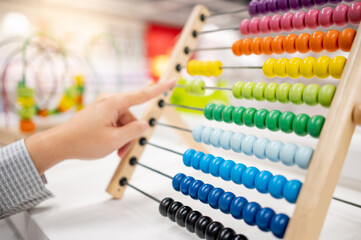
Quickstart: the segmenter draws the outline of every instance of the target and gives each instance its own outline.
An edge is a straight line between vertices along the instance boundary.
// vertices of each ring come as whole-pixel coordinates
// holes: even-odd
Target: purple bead
[[[301,0],[301,2],[302,6],[306,8],[310,8],[310,7],[314,6],[314,1],[312,0]]]
[[[302,6],[300,0],[289,0],[289,5],[291,9],[296,10],[300,9]]]
[[[287,0],[278,0],[278,6],[280,10],[286,11],[290,9],[289,5],[289,1]]]
[[[314,3],[317,5],[324,5],[329,1],[327,0],[314,0]]]
[[[268,13],[267,4],[267,0],[261,0],[258,2],[257,9],[259,14],[264,14]]]
[[[330,0],[328,1],[332,4],[337,4],[343,1],[341,0]]]
[[[346,2],[353,2],[355,0],[343,0]]]
[[[258,11],[257,8],[258,2],[254,0],[250,2],[248,6],[248,10],[250,15],[253,16],[258,15]]]
[[[278,4],[278,0],[268,0],[267,3],[267,7],[270,12],[275,12],[279,11]]]

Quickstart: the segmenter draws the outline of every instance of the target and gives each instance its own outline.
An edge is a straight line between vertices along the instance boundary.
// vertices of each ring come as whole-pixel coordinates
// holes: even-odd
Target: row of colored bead
[[[237,56],[254,54],[258,55],[262,54],[269,55],[273,54],[294,53],[297,51],[301,53],[306,53],[310,51],[318,53],[324,50],[324,49],[329,52],[334,52],[339,49],[346,52],[350,51],[356,32],[355,30],[348,28],[340,32],[336,30],[329,30],[326,34],[321,31],[317,31],[312,34],[304,33],[299,35],[291,34],[284,36],[280,35],[273,38],[269,36],[263,38],[259,37],[253,38],[241,39],[235,42],[232,46],[232,53]]]
[[[356,2],[349,6],[344,4],[340,4],[334,9],[330,7],[326,7],[321,10],[313,9],[306,12],[302,11],[298,11],[297,13],[286,13],[283,15],[276,14],[272,16],[254,17],[251,19],[243,19],[239,28],[242,35],[257,34],[267,34],[271,32],[277,33],[283,31],[289,32],[295,30],[304,30],[305,28],[314,29],[320,27],[327,28],[333,25],[339,26],[340,27],[350,23],[354,25],[359,25],[361,18],[361,2]]]
[[[306,146],[299,147],[293,143],[287,143],[285,144],[279,141],[275,140],[270,141],[268,138],[258,138],[253,135],[246,135],[240,132],[235,133],[231,131],[224,131],[221,129],[215,129],[211,127],[206,127],[202,125],[197,125],[192,132],[193,139],[197,142],[202,142],[208,145],[211,145],[217,148],[222,148],[226,150],[232,149],[235,152],[240,153],[242,152],[246,155],[250,156],[255,155],[258,159],[263,159],[267,158],[273,162],[277,162],[281,161],[285,166],[292,166],[296,164],[301,168],[307,169],[311,160],[313,153],[313,148]]]
[[[192,177],[179,173],[173,177],[172,185],[175,190],[181,192],[185,195],[189,195],[194,199],[198,199],[204,203],[208,203],[213,209],[220,209],[223,213],[230,214],[236,219],[243,219],[248,224],[252,226],[256,225],[263,231],[270,231],[277,237],[282,238],[286,229],[289,219],[288,215],[282,214],[276,214],[271,208],[262,208],[257,202],[249,202],[243,196],[236,197],[232,192],[226,192],[220,188],[215,188],[209,184],[205,184],[200,180],[196,180]]]
[[[273,110],[269,111],[263,108],[258,110],[252,107],[246,108],[242,106],[235,107],[231,105],[226,106],[222,104],[209,103],[204,109],[204,116],[209,120],[223,121],[227,123],[231,123],[233,122],[239,125],[243,125],[244,124],[249,127],[255,126],[260,129],[264,129],[267,128],[272,131],[276,131],[280,130],[286,133],[290,133],[294,132],[300,136],[304,136],[308,134],[316,138],[318,138],[321,132],[325,119],[323,116],[317,115],[310,117],[306,114],[302,113],[297,115],[289,111],[282,112],[278,110]]]
[[[20,107],[18,111],[18,115],[20,116],[20,130],[23,132],[31,132],[35,131],[35,124],[32,119],[35,115],[36,114],[36,110],[34,94],[34,89],[19,85],[17,88],[17,102],[19,103]]]
[[[234,97],[238,99],[245,98],[249,100],[253,100],[262,101],[266,99],[267,101],[272,102],[278,101],[282,103],[286,103],[291,102],[297,105],[305,103],[308,105],[313,106],[319,103],[320,104],[325,107],[330,107],[336,89],[335,85],[327,84],[321,87],[316,84],[305,85],[301,83],[297,83],[292,85],[288,83],[283,83],[279,85],[276,83],[270,83],[260,82],[256,83],[252,82],[246,82],[238,81],[233,85],[232,89],[232,93]]]
[[[228,181],[232,180],[235,184],[243,184],[246,188],[251,189],[256,188],[261,194],[270,193],[270,195],[277,199],[285,198],[289,203],[295,203],[297,199],[302,183],[298,180],[287,180],[284,176],[280,175],[273,176],[272,172],[266,171],[261,171],[255,167],[247,167],[241,163],[236,164],[233,160],[225,160],[221,157],[215,157],[210,154],[205,154],[199,151],[198,152],[192,149],[188,149],[183,155],[183,162],[186,166],[191,167],[197,170],[201,170],[203,173],[210,174],[215,177],[221,177],[223,180]]]
[[[191,75],[195,75],[214,76],[220,76],[222,73],[222,62],[218,61],[206,61],[192,60],[188,62],[187,67],[187,72]]]

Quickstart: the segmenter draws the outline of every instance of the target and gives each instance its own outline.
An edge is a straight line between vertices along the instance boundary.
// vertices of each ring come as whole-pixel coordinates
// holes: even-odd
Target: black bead
[[[184,52],[187,56],[189,53],[189,48],[187,47],[185,47]]]
[[[203,215],[200,212],[196,211],[191,211],[187,216],[185,220],[185,226],[188,231],[192,233],[196,232],[195,231],[195,225],[196,221]]]
[[[192,33],[192,35],[195,39],[198,35],[198,33],[195,29]]]
[[[159,211],[162,216],[166,217],[167,215],[167,211],[170,204],[174,202],[175,201],[171,198],[164,198],[160,203],[159,207]]]
[[[168,218],[172,221],[175,222],[175,217],[176,213],[180,207],[181,208],[183,205],[183,204],[179,202],[175,202],[171,203],[167,210],[167,214]]]
[[[137,163],[137,158],[136,157],[132,157],[129,161],[130,165],[133,166]]]
[[[211,222],[207,227],[205,232],[205,236],[206,240],[216,240],[219,233],[224,227],[223,224],[222,224],[218,222]]]
[[[164,100],[159,100],[158,105],[161,109],[162,108],[164,107]]]
[[[219,233],[219,234],[217,238],[217,240],[233,240],[236,234],[234,230],[230,228],[226,228],[222,229]]]
[[[177,212],[176,211],[175,220],[176,222],[179,226],[184,227],[185,227],[185,220],[189,212],[193,211],[192,210],[191,208],[187,206],[182,206],[184,207],[179,208]]]
[[[208,225],[213,221],[210,217],[206,216],[202,216],[196,221],[195,226],[195,232],[198,237],[204,239],[205,237],[205,232]]]
[[[183,67],[179,64],[176,65],[176,70],[177,72],[181,72],[182,68]]]
[[[149,125],[153,127],[154,125],[155,127],[156,122],[157,121],[153,118],[152,117],[149,121]]]
[[[249,239],[245,236],[241,234],[239,234],[235,236],[234,240],[247,240]]]
[[[144,146],[147,142],[146,138],[142,137],[139,141],[139,144],[142,146]]]
[[[200,19],[203,23],[204,22],[206,17],[204,16],[206,15],[202,14],[200,15]]]

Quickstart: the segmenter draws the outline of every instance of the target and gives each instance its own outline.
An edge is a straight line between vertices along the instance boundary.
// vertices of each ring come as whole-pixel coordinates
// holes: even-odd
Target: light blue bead
[[[312,158],[314,150],[310,147],[306,146],[302,146],[301,148],[300,146],[296,152],[295,157],[295,161],[298,166],[303,169],[307,169]]]
[[[219,174],[222,179],[226,181],[230,181],[231,179],[231,170],[235,164],[235,162],[231,160],[225,160],[221,165],[219,169]]]
[[[199,125],[195,127],[192,132],[192,136],[195,141],[199,143],[201,142],[201,136],[202,132],[205,127],[203,125]]]
[[[243,138],[242,145],[242,150],[246,155],[251,156],[253,155],[253,148],[254,144],[257,139],[257,137],[253,135],[248,135]]]
[[[231,139],[234,134],[234,132],[230,131],[227,131],[223,132],[220,138],[220,144],[223,149],[227,150],[231,149],[230,143]]]
[[[280,161],[279,156],[280,150],[283,145],[283,143],[279,141],[271,141],[269,142],[271,143],[267,144],[266,151],[266,155],[268,159],[274,162],[278,162]]]
[[[202,132],[201,137],[201,141],[206,144],[209,145],[210,143],[210,138],[211,134],[214,130],[214,128],[210,127],[205,127]]]
[[[301,188],[302,184],[299,180],[291,180],[286,183],[283,188],[283,195],[288,202],[292,203],[296,203],[299,192]]]
[[[214,156],[210,154],[205,154],[207,155],[204,155],[200,161],[200,167],[201,171],[205,173],[209,173],[209,167],[210,163],[214,158]]]
[[[200,161],[203,157],[205,154],[202,152],[197,152],[192,156],[191,160],[191,164],[194,169],[199,170],[200,170]]]
[[[219,146],[220,148],[220,141],[221,135],[222,135],[224,131],[221,129],[215,129],[212,133],[210,137],[210,141],[211,145],[218,148]]]
[[[277,176],[272,177],[270,181],[269,180],[268,189],[269,193],[275,198],[279,199],[283,197],[283,188],[285,184],[286,182],[287,184],[287,180],[284,176],[280,175],[275,175]]]
[[[244,164],[240,163],[239,163],[235,165],[234,165],[231,170],[231,179],[234,183],[238,184],[242,184],[242,175],[243,171],[247,168]]]
[[[279,157],[282,162],[287,166],[291,166],[295,165],[295,154],[298,148],[298,147],[296,144],[292,143],[285,143],[281,148]]]
[[[253,189],[255,186],[255,179],[259,172],[259,170],[255,167],[249,167],[243,171],[242,178],[242,182],[245,187],[249,189]]]
[[[191,165],[191,159],[196,152],[194,149],[189,149],[185,151],[183,155],[183,161],[184,165],[190,167]]]
[[[221,157],[217,157],[215,158],[211,161],[209,166],[209,170],[211,174],[212,175],[216,177],[219,177],[219,169],[221,165],[224,161],[225,160]]]
[[[266,148],[270,140],[266,138],[260,138],[256,140],[253,146],[253,151],[256,157],[260,159],[265,159],[266,157]]]
[[[269,182],[273,176],[271,172],[267,171],[262,171],[258,173],[255,179],[255,186],[257,190],[261,193],[268,193],[268,186]]]
[[[242,152],[242,147],[241,149],[242,143],[242,141],[245,136],[245,134],[238,132],[240,133],[236,133],[232,136],[230,144],[231,148],[233,151],[238,153]]]

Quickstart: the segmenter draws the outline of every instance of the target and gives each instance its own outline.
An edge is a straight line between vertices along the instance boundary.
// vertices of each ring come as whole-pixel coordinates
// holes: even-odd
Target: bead
[[[204,109],[204,116],[209,120],[213,120],[213,110],[216,105],[217,104],[211,103],[210,103],[206,105]]]
[[[160,203],[159,207],[159,211],[162,216],[166,217],[167,215],[167,210],[170,204],[174,202],[175,201],[171,198],[164,198]]]
[[[295,57],[290,59],[286,66],[286,71],[289,77],[292,78],[299,78],[300,76],[300,65],[302,61],[302,59]]]
[[[278,4],[277,0],[268,0],[267,3],[267,7],[270,12],[275,12],[279,11]]]
[[[270,229],[275,236],[279,238],[283,238],[283,237],[289,221],[289,217],[287,215],[283,214],[277,214],[271,219],[270,228]]]
[[[218,61],[211,61],[212,71],[211,76],[213,76],[217,77],[221,75],[223,71],[222,66],[223,66],[222,62]]]
[[[245,155],[252,156],[253,154],[253,147],[254,143],[257,139],[257,137],[253,135],[247,135],[249,136],[245,136],[242,141],[242,150]]]
[[[234,134],[234,132],[230,131],[226,131],[224,132],[223,132],[220,138],[220,144],[223,149],[227,150],[231,149],[230,143],[231,141],[231,139]]]
[[[305,58],[304,58],[300,65],[300,72],[301,76],[308,79],[314,77],[314,65],[316,61],[316,59],[312,57],[307,57]]]
[[[187,69],[188,74],[193,75],[195,75],[197,70],[198,66],[196,66],[198,63],[198,61],[194,60],[190,60],[187,65],[186,69]],[[184,87],[188,88],[190,86],[188,81],[187,83],[186,81],[186,86]],[[186,89],[187,93],[188,92],[187,90],[189,89]]]
[[[289,97],[291,102],[297,105],[299,105],[303,103],[303,92],[305,88],[305,85],[301,83],[297,83],[291,86],[289,93]]]
[[[242,234],[237,234],[234,238],[233,240],[248,240],[248,238]],[[274,0],[270,0],[272,1]]]
[[[341,56],[337,56],[333,58],[332,58],[330,63],[329,66],[329,73],[331,76],[332,77],[336,79],[340,79],[342,75],[343,71],[345,65],[347,60],[345,57]]]
[[[287,34],[285,41],[284,40],[284,45],[283,47],[286,53],[292,54],[296,52],[297,50],[295,44],[298,37],[297,35],[293,34],[289,34],[288,36]]]
[[[289,4],[291,9],[296,10],[300,9],[301,7],[302,9],[302,4],[301,4],[300,0],[289,0]]]
[[[242,35],[248,35],[249,33],[249,25],[250,21],[249,19],[246,19],[242,20],[240,24],[239,29]]]
[[[239,40],[235,42],[234,42],[232,46],[232,51],[235,56],[241,56],[242,54],[241,50],[240,45],[242,41],[243,40]]]
[[[224,227],[221,223],[215,221],[215,222],[210,223],[207,227],[205,232],[205,236],[206,240],[216,240],[219,233]]]
[[[236,219],[242,219],[242,213],[244,206],[249,202],[243,197],[237,197],[235,198],[234,198],[230,205],[230,211],[232,216]]]
[[[199,188],[198,191],[198,199],[203,203],[207,204],[208,202],[208,198],[209,194],[214,187],[212,185],[208,184],[205,184]]]
[[[249,127],[253,127],[254,125],[254,118],[255,114],[257,111],[255,108],[251,107],[249,108],[248,108],[244,111],[243,116],[243,121],[245,125]]]
[[[306,13],[305,20],[305,24],[307,28],[312,29],[316,29],[319,25],[318,20],[319,10],[315,9],[311,9]]]
[[[251,47],[252,40],[251,38],[248,38],[244,39],[241,43],[241,50],[244,55],[250,55],[252,54],[251,50],[250,46]]]
[[[301,2],[304,8],[310,8],[314,6],[314,0],[301,0]]]
[[[267,0],[259,0],[258,2],[257,9],[260,14],[264,14],[268,13],[267,4]]]
[[[260,82],[256,83],[256,84],[253,89],[253,97],[258,101],[263,101],[264,99],[264,91],[267,84],[264,82]]]
[[[230,144],[231,148],[233,151],[238,153],[242,152],[242,144],[243,138],[246,136],[242,133],[236,133],[232,136]]]
[[[276,76],[281,77],[282,77],[282,78],[287,76],[286,67],[287,63],[288,65],[289,60],[286,58],[281,58],[279,59],[278,59],[274,67],[274,71],[276,75]]]
[[[259,24],[259,28],[261,33],[266,34],[270,33],[271,32],[270,29],[270,25],[271,17],[269,16],[263,16],[261,19],[260,23]]]
[[[200,161],[204,156],[205,154],[202,152],[196,152],[191,158],[191,165],[194,169],[199,170],[200,170]]]
[[[253,146],[253,151],[256,157],[260,159],[265,159],[266,157],[266,148],[268,144],[270,141],[266,138],[258,138],[255,142]]]
[[[286,200],[291,203],[296,203],[297,198],[302,185],[302,183],[298,180],[291,180],[286,183],[283,188],[283,194]]]
[[[270,111],[266,118],[266,124],[267,128],[271,131],[278,131],[279,129],[278,122],[280,117],[282,113],[278,110],[274,110]]]
[[[281,84],[280,84],[276,91],[276,97],[278,100],[280,102],[285,104],[289,102],[289,91],[292,85],[288,83],[283,83]]]
[[[185,226],[188,231],[192,233],[196,232],[195,231],[195,225],[196,221],[203,215],[199,212],[197,211],[190,211],[186,217],[185,222]]]
[[[311,117],[308,122],[307,128],[307,132],[313,137],[318,138],[320,135],[325,119],[324,117],[319,115],[314,115],[316,116]]]
[[[257,168],[253,167],[249,167],[243,171],[242,176],[242,182],[245,187],[249,189],[251,189],[255,188],[255,179],[259,171]]]
[[[333,24],[332,16],[333,14],[333,8],[329,7],[325,7],[319,12],[318,21],[321,27],[326,28],[328,28],[332,26]]]
[[[212,218],[211,218],[207,216],[202,216],[196,221],[195,226],[195,231],[196,235],[200,238],[205,238],[205,231],[208,225],[213,222]]]
[[[231,170],[231,179],[234,183],[238,184],[242,184],[242,176],[243,172],[247,167],[243,164],[239,163],[235,165],[234,165]]]
[[[255,35],[259,34],[259,30],[260,32],[259,28],[260,18],[256,17],[254,17],[250,20],[249,25],[249,29],[250,33]]]
[[[19,115],[21,119],[25,120],[29,120],[30,119],[34,116],[35,116],[36,112],[36,110],[34,106],[30,107],[21,107],[18,111],[18,115]]]
[[[289,32],[293,30],[292,20],[294,15],[293,13],[286,13],[282,16],[281,21],[281,26],[284,31]],[[291,3],[291,1],[294,2],[298,0],[290,0]]]
[[[318,96],[318,100],[321,105],[325,107],[329,107],[331,104],[334,94],[336,90],[336,88],[335,86],[330,84],[323,85],[320,89]]]
[[[233,122],[237,124],[238,125],[243,125],[243,114],[246,109],[242,106],[239,106],[235,108],[232,114],[232,116]]]
[[[296,152],[295,159],[296,164],[301,168],[303,169],[307,169],[311,160],[314,150],[311,148],[307,146],[302,146],[304,147],[300,147]]]
[[[215,177],[219,177],[219,169],[221,165],[224,161],[225,160],[221,157],[216,157],[210,162],[209,169],[210,173]]]
[[[209,167],[210,163],[214,158],[215,157],[211,154],[208,154],[204,155],[202,159],[200,161],[200,170],[205,173],[209,173]]]
[[[290,9],[289,2],[288,0],[278,0],[278,6],[280,10],[285,11],[289,10]]]
[[[200,180],[194,180],[189,186],[189,193],[190,197],[194,199],[198,199],[198,191],[201,186],[205,184]]]
[[[204,96],[205,92],[204,86],[205,88],[205,82],[202,80],[196,80],[193,82],[192,89],[192,93],[199,96]]]
[[[220,141],[221,135],[222,135],[224,131],[221,129],[215,129],[211,134],[210,138],[210,142],[212,146],[217,147],[217,148],[220,147]]]
[[[219,233],[218,238],[217,236],[217,240],[234,240],[234,238],[236,235],[235,231],[233,229],[229,228],[226,228],[222,229]]]
[[[283,164],[287,166],[291,166],[295,165],[295,159],[294,161],[295,154],[298,148],[298,147],[296,144],[292,143],[285,143],[281,148],[279,157]]]
[[[281,20],[282,16],[278,14],[276,14],[272,16],[270,22],[270,30],[271,28],[272,32],[276,32],[275,33],[281,32],[282,28],[281,27]]]
[[[235,164],[235,162],[231,160],[225,160],[221,165],[219,169],[219,174],[222,179],[226,181],[230,181],[231,179],[231,171],[232,169]]]
[[[267,111],[269,110],[264,109],[260,109],[258,110],[257,110],[254,116],[254,124],[255,124],[257,128],[261,129],[265,129],[266,127],[266,122],[265,124],[266,118],[269,112]]]
[[[333,13],[333,17],[332,15],[333,23],[337,26],[341,26],[339,27],[346,25],[348,22],[347,14],[348,12],[348,6],[345,4],[340,4],[334,9]]]
[[[338,40],[338,46],[342,51],[349,52],[351,49],[356,33],[357,32],[353,29],[349,28],[348,29],[344,29],[339,35]]]
[[[277,100],[276,95],[276,91],[278,87],[278,84],[276,83],[270,83],[265,87],[264,94],[264,95],[267,101],[271,102],[275,102]]]
[[[225,107],[225,105],[221,104],[219,104],[215,106],[213,110],[213,114],[214,120],[218,121],[219,122],[223,121],[222,120],[222,114]]]
[[[267,145],[266,150],[266,155],[268,159],[274,162],[276,162],[280,161],[279,156],[280,150],[283,145],[284,144],[279,141],[272,141]]]
[[[314,3],[317,5],[323,5],[327,3],[329,1],[327,0],[314,0]]]
[[[215,188],[211,190],[208,196],[208,202],[211,207],[215,209],[217,209],[219,208],[219,204],[218,203],[219,199],[224,192],[224,190],[220,188]]]
[[[349,7],[348,12],[348,19],[350,23],[354,25],[358,25],[360,23],[361,17],[361,3],[359,2],[355,2]]]
[[[251,44],[251,50],[253,54],[258,55],[262,54],[261,47],[262,38],[258,37],[254,38]]]
[[[266,77],[272,78],[276,76],[274,71],[274,67],[277,61],[276,59],[272,58],[268,59],[267,59],[264,63],[262,68],[263,72]]]
[[[320,88],[320,86],[316,84],[310,84],[305,87],[303,94],[303,99],[306,104],[310,106],[312,106],[317,105],[318,101],[318,96]]]
[[[187,215],[193,210],[188,206],[182,206],[182,207],[178,209],[175,215],[175,221],[177,224],[178,225],[182,227],[185,227],[185,223]]]
[[[259,210],[256,215],[256,219],[255,220],[257,225],[262,231],[266,231],[266,232],[270,230],[270,226],[271,220],[275,214],[275,212],[270,208],[263,208]]]
[[[232,93],[234,97],[238,99],[242,98],[242,89],[245,84],[245,83],[241,81],[237,81],[233,86],[232,89]]]
[[[180,184],[180,190],[184,195],[188,195],[189,193],[189,187],[191,183],[195,180],[194,178],[190,176],[186,176],[185,179],[184,177]]]
[[[324,49],[323,44],[324,35],[326,35],[321,31],[315,31],[311,36],[309,40],[309,47],[311,51],[318,53],[322,51]]]
[[[200,141],[201,143],[201,136],[202,132],[205,127],[202,125],[198,125],[193,129],[192,134],[192,136],[195,141],[199,143]]]
[[[243,86],[242,91],[242,96],[247,99],[250,100],[254,99],[253,98],[253,88],[255,85],[255,83],[253,82],[248,82]]]
[[[262,171],[258,173],[255,179],[255,186],[257,190],[261,193],[268,193],[268,184],[271,179],[274,176],[268,171]]]
[[[179,173],[175,175],[172,180],[172,185],[174,189],[174,190],[179,191],[180,191],[180,187],[181,183],[186,176],[186,175],[182,173]]]
[[[306,114],[302,113],[297,115],[296,116],[293,121],[293,129],[296,134],[300,136],[305,136],[307,133],[307,125],[310,117]]]
[[[225,192],[220,196],[218,204],[219,204],[219,208],[222,212],[227,214],[230,213],[230,207],[231,203],[236,196],[233,193],[229,192]]]
[[[179,208],[180,208],[184,205],[182,203],[174,201],[175,202],[172,202],[169,206],[167,210],[167,215],[169,219],[173,222],[175,222],[175,218],[176,212],[177,212]]]
[[[274,198],[279,199],[283,197],[282,192],[284,184],[288,181],[287,180],[284,176],[280,175],[275,175],[277,176],[273,176],[269,182],[268,189],[269,192]]]
[[[330,52],[334,52],[338,50],[339,49],[338,44],[339,31],[335,30],[330,30],[324,35],[323,42],[323,47],[324,47],[326,51]]]
[[[252,226],[256,224],[255,221],[256,216],[257,212],[261,209],[261,207],[258,203],[254,202],[249,202],[249,203],[245,205],[242,212],[243,218],[244,220],[247,224]]]
[[[261,49],[262,53],[266,55],[270,55],[273,54],[272,45],[273,41],[274,41],[273,37],[267,36],[268,37],[264,37],[261,43]]]
[[[202,132],[201,137],[201,142],[202,142],[208,145],[210,144],[210,137],[212,133],[214,130],[214,128],[210,127],[205,127]]]
[[[281,131],[285,133],[289,133],[293,132],[293,125],[292,127],[293,120],[295,116],[295,114],[289,111],[286,111],[282,113],[279,119],[279,127]]]
[[[304,30],[306,26],[305,23],[305,17],[306,13],[302,11],[297,11],[299,12],[296,12],[292,19],[292,24],[294,28],[295,29],[301,31],[299,30]]]
[[[323,79],[329,77],[329,65],[331,61],[331,59],[330,58],[326,56],[318,57],[314,65],[314,72],[316,76],[317,77]]]
[[[311,36],[310,34],[306,33],[302,33],[297,37],[295,45],[298,52],[302,53],[306,53],[309,52],[310,48],[309,47],[309,43]]]

